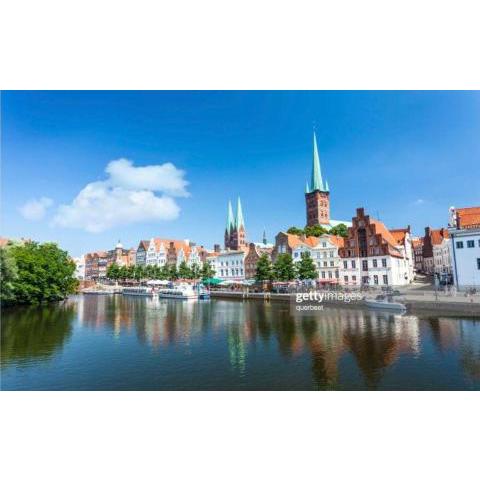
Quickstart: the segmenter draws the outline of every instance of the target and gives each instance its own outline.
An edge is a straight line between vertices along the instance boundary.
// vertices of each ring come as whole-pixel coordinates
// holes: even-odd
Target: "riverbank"
[[[439,297],[435,298],[435,294],[425,294],[421,296],[417,295],[410,295],[403,296],[403,302],[407,308],[407,312],[412,314],[428,312],[448,316],[457,316],[459,315],[480,318],[480,304],[477,299],[470,301],[465,297]],[[290,294],[284,293],[259,293],[228,291],[211,291],[211,298],[224,298],[242,300],[252,300],[290,302]],[[330,299],[325,299],[321,302],[327,306],[333,306],[345,308],[367,308],[362,303],[357,301],[348,303],[342,300]]]

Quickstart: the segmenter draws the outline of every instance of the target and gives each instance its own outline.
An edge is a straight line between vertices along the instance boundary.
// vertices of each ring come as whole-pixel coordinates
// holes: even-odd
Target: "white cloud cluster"
[[[60,205],[53,220],[53,225],[69,228],[79,228],[94,233],[101,232],[116,226],[125,225],[137,222],[148,221],[171,220],[178,217],[180,209],[173,197],[188,196],[187,183],[184,178],[185,172],[178,169],[171,163],[141,167],[135,167],[128,159],[119,159],[109,163],[106,168],[109,177],[105,180],[89,183],[80,191],[69,205]]]
[[[25,219],[33,221],[37,221],[42,220],[45,216],[47,209],[53,205],[52,199],[46,197],[42,197],[38,199],[33,199],[27,202],[19,208],[20,213]]]

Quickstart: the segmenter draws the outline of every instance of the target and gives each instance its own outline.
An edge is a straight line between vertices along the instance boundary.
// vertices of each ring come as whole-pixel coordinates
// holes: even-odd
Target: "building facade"
[[[245,259],[246,253],[242,250],[235,251],[235,250],[221,252],[217,257],[216,255],[215,263],[216,277],[217,277],[223,280],[238,281],[243,281],[245,278]]]
[[[458,208],[451,207],[450,212],[449,234],[451,239],[450,246],[452,265],[453,280],[455,285],[461,290],[471,287],[476,288],[480,287],[480,207]]]
[[[340,275],[343,279],[343,284],[357,286],[369,285],[374,286],[385,286],[389,285],[398,286],[405,285],[410,282],[408,261],[403,248],[398,243],[383,223],[366,215],[363,208],[358,208],[356,216],[352,220],[352,226],[348,230],[348,238],[345,239],[344,246],[339,249],[339,254],[342,259],[340,271]]]
[[[452,274],[450,255],[450,240],[447,228],[433,229],[430,227],[425,227],[425,235],[423,238],[423,247],[422,251],[423,261],[423,271],[428,275],[438,275],[436,276]]]
[[[414,257],[414,265],[415,271],[419,273],[423,272],[424,269],[423,264],[423,237],[417,237],[412,239],[412,245]]]
[[[238,197],[236,214],[234,217],[232,206],[230,200],[228,204],[226,228],[224,234],[224,242],[225,250],[241,250],[247,248],[246,232],[241,201]]]
[[[255,278],[256,274],[257,263],[261,256],[265,254],[271,260],[272,256],[273,246],[268,246],[265,240],[263,244],[259,243],[250,243],[248,250],[246,253],[244,262],[245,272],[245,279],[251,279]]]

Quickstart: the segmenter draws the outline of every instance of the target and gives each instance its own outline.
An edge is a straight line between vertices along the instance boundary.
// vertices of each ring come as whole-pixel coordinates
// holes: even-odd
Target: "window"
[[[326,242],[323,242],[322,245],[323,248],[326,248]]]
[[[373,259],[372,264],[373,262],[373,267],[376,268],[377,268],[377,262],[378,264],[377,259]]]
[[[298,258],[298,252],[295,252],[294,255],[295,258]]]
[[[362,263],[362,269],[363,271],[367,271],[368,269],[368,260],[363,260]]]
[[[352,277],[352,282],[356,283],[354,282],[356,282],[356,277],[354,274]]]
[[[353,259],[351,263],[352,264],[352,268],[355,269],[356,267],[355,261]]]
[[[332,261],[330,261],[330,266],[333,267],[334,266],[334,262]]]
[[[480,270],[480,258],[477,258],[477,269]]]
[[[474,240],[468,240],[467,243],[467,248],[474,248]]]
[[[336,269],[335,274],[336,279],[339,279],[339,271],[337,270]]]
[[[348,267],[347,261],[343,261],[344,270],[345,269],[349,268]]]
[[[322,271],[321,274],[321,276],[324,280],[325,276],[325,271]]]
[[[456,244],[456,248],[458,249],[462,249],[464,247],[463,242],[464,241],[457,241]]]
[[[328,275],[329,279],[333,278],[332,277],[332,272],[330,271],[329,270]]]
[[[323,262],[323,266],[326,267],[327,267],[327,262],[325,262],[327,261]]]
[[[348,281],[348,276],[344,276],[344,281],[347,285]]]
[[[382,267],[386,268],[387,266],[387,261],[386,259],[382,259]]]
[[[374,275],[374,284],[377,285],[378,285],[378,275]]]
[[[388,285],[388,277],[387,275],[383,275],[383,283],[386,285]]]

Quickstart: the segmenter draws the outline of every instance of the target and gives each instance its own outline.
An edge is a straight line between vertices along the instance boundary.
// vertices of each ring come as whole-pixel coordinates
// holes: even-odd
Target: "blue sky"
[[[241,196],[249,240],[260,241],[264,226],[270,241],[279,230],[305,225],[304,186],[310,175],[312,151],[312,126],[315,121],[323,176],[328,180],[331,193],[331,216],[335,219],[350,219],[360,205],[391,228],[410,225],[418,235],[427,224],[438,228],[448,222],[448,207],[480,205],[480,92],[123,92],[2,92],[2,236],[32,238],[40,241],[53,240],[75,255],[91,250],[112,248],[119,238],[125,246],[136,246],[139,240],[158,236],[190,239],[208,247],[223,241],[227,202]],[[145,190],[143,183],[154,177],[146,205],[150,206],[141,221],[135,221],[136,209],[123,213],[121,206],[111,205],[112,221],[107,226],[98,221],[99,231],[95,231],[95,217],[87,226],[72,202],[88,184],[104,189],[120,187],[119,199],[127,192]],[[161,165],[169,162],[174,166],[167,178],[177,186],[158,186],[163,170],[138,170],[138,167]],[[110,162],[123,158],[131,162],[111,165],[124,167],[114,180],[105,170]],[[138,182],[132,186],[130,179],[138,174]],[[33,211],[24,205],[34,200]],[[168,205],[158,201],[168,196]]]

